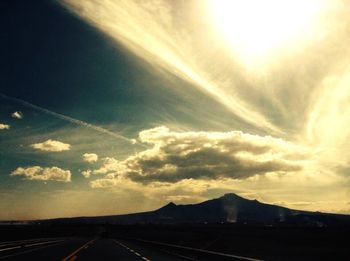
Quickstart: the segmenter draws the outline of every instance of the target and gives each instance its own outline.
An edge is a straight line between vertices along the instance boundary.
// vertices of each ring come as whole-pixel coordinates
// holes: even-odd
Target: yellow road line
[[[86,243],[82,246],[63,259],[61,260],[63,261],[74,260],[76,259],[75,255],[80,251],[85,248],[86,248],[95,241],[96,241],[96,239],[92,239],[92,240]]]

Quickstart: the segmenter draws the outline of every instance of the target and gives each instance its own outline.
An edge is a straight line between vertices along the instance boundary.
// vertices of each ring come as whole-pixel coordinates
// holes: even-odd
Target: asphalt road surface
[[[113,239],[99,238],[53,238],[47,239],[43,239],[25,240],[21,241],[3,242],[0,243],[0,260],[17,260],[38,260],[53,261],[58,260],[62,261],[85,260],[113,260],[115,261],[120,260],[135,261],[160,260],[173,261],[184,260],[183,258],[177,257],[160,250],[143,246],[140,244]]]

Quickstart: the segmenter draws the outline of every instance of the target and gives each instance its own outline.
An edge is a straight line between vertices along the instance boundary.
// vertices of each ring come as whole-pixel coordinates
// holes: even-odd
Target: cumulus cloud
[[[261,136],[246,134],[239,131],[223,132],[173,132],[163,126],[139,132],[139,138],[141,142],[153,145],[151,149],[144,150],[121,161],[113,158],[106,158],[104,164],[98,169],[94,170],[92,174],[105,174],[104,178],[96,180],[91,183],[93,187],[109,187],[118,184],[120,179],[128,179],[134,182],[148,184],[153,182],[172,183],[190,179],[195,180],[244,179],[257,175],[264,175],[268,173],[286,173],[300,171],[303,165],[301,159],[304,152],[298,147],[286,141],[268,136]]]
[[[0,130],[5,130],[10,128],[10,125],[0,123]]]
[[[56,152],[58,152],[70,150],[71,145],[69,144],[54,140],[48,139],[50,140],[44,141],[46,142],[31,144],[30,146],[35,149],[43,151]]]
[[[91,170],[84,170],[86,171],[82,171],[81,173],[85,178],[89,178],[91,176],[92,172]]]
[[[82,155],[84,161],[89,163],[93,163],[98,161],[98,155],[94,153],[86,153]]]
[[[118,171],[118,167],[120,166],[120,162],[116,159],[111,157],[108,157],[104,159],[104,163],[103,164],[100,168],[93,171],[93,174],[106,174],[106,173]]]
[[[117,178],[102,178],[104,179],[99,179],[91,182],[91,187],[94,188],[104,188],[113,187],[121,184],[118,180]]]
[[[21,119],[23,118],[23,113],[20,111],[16,111],[12,113],[11,116],[12,118]]]
[[[33,166],[29,167],[19,167],[10,174],[12,176],[22,176],[24,179],[29,180],[37,180],[46,181],[53,180],[51,181],[70,182],[71,180],[71,172],[68,170],[64,170],[58,167],[52,166],[54,167],[45,167],[45,168],[38,166]]]

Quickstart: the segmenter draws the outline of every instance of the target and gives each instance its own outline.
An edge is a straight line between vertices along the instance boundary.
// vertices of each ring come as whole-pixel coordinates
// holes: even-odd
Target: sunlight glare
[[[317,15],[319,15],[323,5],[321,0],[283,0],[208,0],[208,7],[213,18],[216,29],[229,43],[235,54],[239,56],[246,63],[252,62],[267,58],[273,51],[291,43],[295,39],[304,37],[312,31]]]

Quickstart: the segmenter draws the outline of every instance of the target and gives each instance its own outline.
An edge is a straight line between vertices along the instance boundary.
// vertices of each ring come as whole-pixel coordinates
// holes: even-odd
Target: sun
[[[305,37],[312,32],[315,26],[316,17],[320,14],[324,0],[208,0],[208,7],[217,31],[224,37],[232,48],[236,55],[240,56],[244,61],[249,63],[267,58],[275,51],[294,42],[298,39]]]

